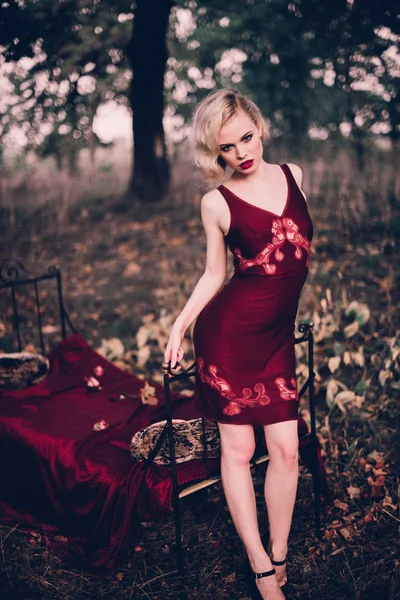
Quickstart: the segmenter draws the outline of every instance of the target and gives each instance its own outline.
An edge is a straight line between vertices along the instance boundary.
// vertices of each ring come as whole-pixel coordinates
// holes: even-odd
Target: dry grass
[[[87,154],[82,151],[81,162],[77,174],[73,176],[57,170],[52,159],[38,161],[32,153],[27,158],[9,157],[7,164],[0,172],[0,225],[3,231],[16,234],[23,222],[26,236],[65,231],[79,213],[84,220],[95,209],[102,211],[104,200],[118,204],[121,198],[126,209],[125,191],[129,181],[131,165],[131,148],[125,140],[119,140],[113,148],[98,150],[95,164],[91,163]],[[352,150],[344,145],[339,150],[324,143],[316,143],[298,159],[291,156],[291,152],[279,146],[268,148],[268,160],[272,162],[297,161],[304,170],[304,188],[311,198],[317,199],[327,216],[339,219],[342,231],[349,237],[353,237],[377,225],[386,237],[393,233],[393,217],[399,209],[400,195],[400,176],[395,152],[372,147],[366,150],[364,172],[359,172]],[[174,205],[185,203],[195,189],[199,195],[206,187],[200,181],[186,141],[178,147],[171,149]]]

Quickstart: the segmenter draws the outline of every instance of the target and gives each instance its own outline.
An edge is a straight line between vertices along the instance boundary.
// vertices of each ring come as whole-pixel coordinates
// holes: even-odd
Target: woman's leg
[[[265,481],[265,496],[268,515],[270,534],[270,546],[271,558],[276,561],[281,561],[287,556],[288,540],[296,496],[298,477],[298,422],[295,420],[264,426],[265,436],[268,452],[270,458]],[[286,581],[286,566],[275,566],[279,583],[283,586]]]
[[[255,496],[250,469],[250,460],[254,454],[255,446],[254,430],[252,425],[235,425],[218,423],[221,441],[221,473],[223,486],[228,506],[233,522],[244,545],[253,571],[257,573],[268,571],[273,568],[261,541],[258,525]],[[258,588],[264,600],[280,600],[285,598],[279,588],[276,576],[272,576],[256,580]]]

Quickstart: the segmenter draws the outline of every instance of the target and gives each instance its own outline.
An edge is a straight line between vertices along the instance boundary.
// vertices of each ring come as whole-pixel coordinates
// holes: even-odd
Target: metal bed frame
[[[39,290],[40,283],[49,280],[54,280],[56,288],[58,307],[58,314],[61,330],[61,337],[65,340],[67,333],[67,326],[72,333],[76,333],[64,305],[62,286],[62,279],[60,269],[54,265],[49,266],[46,273],[39,275],[27,270],[20,262],[12,258],[8,258],[0,262],[0,290],[5,289],[9,289],[11,298],[11,313],[10,318],[12,329],[16,339],[18,352],[22,351],[22,339],[21,335],[22,319],[20,303],[18,301],[18,297],[17,290],[25,285],[33,286],[34,294],[34,303],[38,340],[41,353],[45,354],[45,346],[43,328],[43,316]]]

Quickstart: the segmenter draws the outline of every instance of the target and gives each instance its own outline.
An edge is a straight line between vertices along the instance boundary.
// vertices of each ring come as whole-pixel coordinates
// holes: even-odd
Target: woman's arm
[[[226,274],[227,251],[223,233],[220,227],[220,210],[219,193],[216,189],[203,196],[201,203],[201,215],[206,237],[207,247],[205,271],[198,281],[189,299],[174,324],[171,333],[165,352],[165,360],[173,366],[183,357],[183,351],[180,346],[186,330],[197,317],[203,309],[219,290],[224,282]]]
[[[201,203],[201,215],[206,237],[207,247],[206,262],[204,274],[200,278],[193,291],[186,305],[178,317],[176,321],[184,332],[197,317],[201,311],[208,303],[218,291],[224,282],[226,275],[226,265],[227,257],[226,246],[223,234],[219,226],[219,215],[218,206],[215,200],[215,189],[203,197]]]

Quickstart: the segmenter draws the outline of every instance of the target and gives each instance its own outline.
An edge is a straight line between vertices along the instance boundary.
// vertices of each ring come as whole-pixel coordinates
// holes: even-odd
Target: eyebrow
[[[251,130],[249,131],[242,136],[241,139],[242,140],[250,134],[254,132]],[[230,143],[223,143],[225,144],[220,144],[220,148],[221,148],[228,145],[233,145]]]

